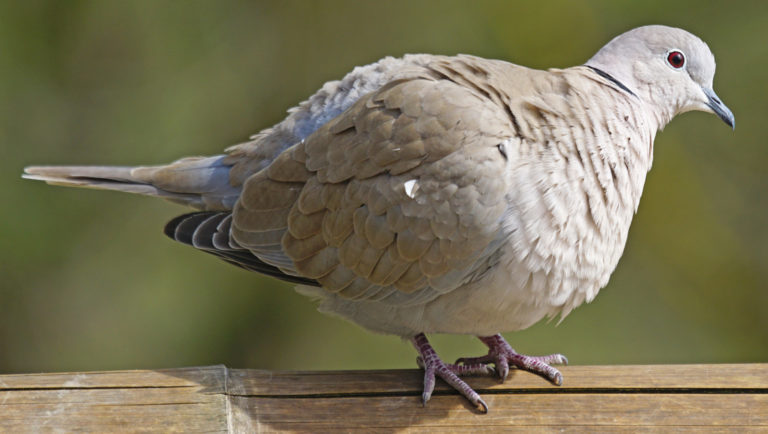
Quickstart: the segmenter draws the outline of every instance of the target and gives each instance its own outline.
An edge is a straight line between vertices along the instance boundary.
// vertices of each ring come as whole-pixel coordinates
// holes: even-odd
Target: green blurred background
[[[317,313],[312,302],[295,293],[290,286],[240,270],[162,236],[163,223],[186,209],[162,201],[108,192],[59,188],[19,179],[23,166],[31,164],[161,164],[185,155],[213,154],[284,118],[285,110],[310,95],[324,83],[383,56],[417,52],[450,54],[467,53],[543,68],[581,64],[614,35],[639,25],[657,23],[683,27],[707,40],[719,63],[714,88],[736,115],[738,128],[733,132],[714,116],[700,113],[682,115],[657,137],[655,160],[624,256],[611,281],[595,301],[574,311],[561,325],[542,323],[507,337],[516,349],[530,354],[564,352],[574,364],[768,362],[768,173],[768,79],[768,2],[645,1],[473,2],[437,1],[325,1],[226,2],[214,1],[96,1],[2,1],[0,10],[0,201],[0,372],[19,372],[173,367],[224,363],[232,367],[276,369],[345,369],[414,367],[415,352],[399,338],[369,334],[356,326]],[[445,359],[483,353],[482,344],[467,336],[437,336],[433,341]]]

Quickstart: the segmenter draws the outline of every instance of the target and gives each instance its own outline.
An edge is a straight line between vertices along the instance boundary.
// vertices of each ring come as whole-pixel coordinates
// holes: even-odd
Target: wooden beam
[[[173,369],[54,374],[0,375],[0,432],[79,431],[153,431],[259,432],[264,431],[398,431],[402,430],[473,431],[515,427],[534,430],[605,431],[631,431],[653,429],[682,431],[717,430],[768,430],[768,364],[735,364],[727,365],[577,366],[563,367],[564,385],[559,388],[532,374],[513,370],[504,385],[491,378],[469,378],[469,382],[491,407],[488,415],[474,413],[464,399],[440,382],[428,406],[420,406],[422,372],[417,370],[369,371],[293,372],[229,369],[223,366]]]

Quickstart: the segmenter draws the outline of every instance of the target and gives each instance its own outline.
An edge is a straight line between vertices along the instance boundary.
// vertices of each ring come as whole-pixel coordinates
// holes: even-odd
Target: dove
[[[734,128],[734,116],[713,91],[715,58],[703,40],[681,29],[651,24],[628,31],[612,39],[584,64],[564,69],[535,70],[507,62],[470,56],[407,55],[357,67],[340,80],[325,83],[319,91],[289,111],[286,119],[215,156],[184,158],[166,165],[131,167],[85,166],[27,166],[23,177],[57,185],[114,190],[163,198],[196,209],[169,221],[164,230],[169,237],[245,269],[294,283],[300,292],[316,299],[322,312],[340,317],[374,332],[400,336],[412,342],[424,373],[423,404],[430,399],[437,377],[444,380],[484,413],[488,404],[460,377],[470,375],[498,375],[503,382],[511,367],[533,372],[560,386],[563,376],[553,365],[568,363],[564,355],[530,356],[517,353],[499,333],[524,329],[546,317],[564,317],[582,303],[591,301],[608,282],[622,254],[652,161],[655,135],[677,114],[695,110],[713,113]],[[426,334],[474,334],[489,348],[488,355],[445,363],[430,345]]]

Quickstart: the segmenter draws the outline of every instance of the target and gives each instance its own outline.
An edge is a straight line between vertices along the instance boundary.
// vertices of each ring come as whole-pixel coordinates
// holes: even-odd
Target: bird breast
[[[546,113],[546,120],[536,131],[537,137],[521,138],[517,158],[511,161],[507,173],[510,186],[507,196],[508,207],[503,218],[502,232],[507,241],[504,245],[499,272],[506,287],[501,289],[509,311],[517,311],[522,304],[538,306],[542,316],[565,315],[581,303],[592,300],[600,289],[606,285],[623,252],[632,218],[637,209],[646,175],[651,165],[653,135],[652,123],[640,114],[639,100],[628,95],[616,95],[615,89],[596,86],[588,92],[571,93],[555,102],[543,101],[536,107],[517,107],[517,118],[523,120]],[[613,109],[604,109],[606,98],[613,103]],[[513,324],[520,329],[531,324]],[[529,320],[536,322],[541,316]]]

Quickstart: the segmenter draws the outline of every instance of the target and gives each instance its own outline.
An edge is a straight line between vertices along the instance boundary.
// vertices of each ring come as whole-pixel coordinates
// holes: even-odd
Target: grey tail
[[[231,209],[239,196],[240,188],[232,186],[229,181],[229,171],[231,167],[223,161],[224,156],[184,158],[168,165],[127,167],[123,166],[32,166],[25,168],[23,178],[43,181],[49,184],[56,185],[118,191],[163,198],[199,209],[211,210]]]

